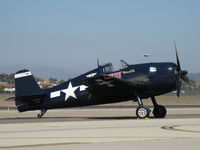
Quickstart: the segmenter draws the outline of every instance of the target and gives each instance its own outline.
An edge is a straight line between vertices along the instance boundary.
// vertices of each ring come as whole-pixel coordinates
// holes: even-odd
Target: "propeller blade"
[[[185,75],[181,78],[188,84],[190,84],[190,79]]]
[[[177,49],[175,40],[174,42],[176,54],[177,66],[177,70],[180,76],[180,74],[181,69],[180,62]]]
[[[177,97],[179,98],[180,97],[181,85],[181,81],[179,81],[177,88]]]
[[[186,76],[188,73],[188,71],[186,70],[182,70],[181,67],[179,58],[178,54],[178,50],[177,49],[175,39],[174,42],[175,50],[176,54],[177,68],[178,75],[177,82],[177,94],[178,98],[180,95],[182,83],[181,81],[183,80],[187,83],[190,84],[191,82],[191,80]]]

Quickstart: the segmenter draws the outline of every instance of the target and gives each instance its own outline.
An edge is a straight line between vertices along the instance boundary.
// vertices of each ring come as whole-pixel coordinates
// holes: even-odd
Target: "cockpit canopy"
[[[121,59],[120,61],[121,63],[122,69],[128,67],[130,65],[128,63]]]
[[[112,63],[106,63],[108,64],[101,65],[102,70],[103,74],[111,73],[114,72],[113,66]]]
[[[114,72],[114,69],[112,63],[107,63],[103,65],[101,65],[101,67],[102,73],[105,74]],[[120,60],[122,67],[123,68],[125,68],[129,66],[130,65],[123,60]]]

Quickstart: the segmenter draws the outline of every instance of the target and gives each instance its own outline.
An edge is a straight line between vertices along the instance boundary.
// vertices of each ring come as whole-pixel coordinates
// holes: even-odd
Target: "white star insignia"
[[[89,86],[82,85],[80,86],[78,87],[80,87],[80,91],[85,91],[88,87]]]
[[[75,92],[75,91],[78,87],[79,86],[73,87],[72,86],[71,82],[70,82],[67,89],[61,90],[61,91],[65,93],[65,101],[71,96],[72,97],[76,99],[77,99],[77,98],[74,92]]]

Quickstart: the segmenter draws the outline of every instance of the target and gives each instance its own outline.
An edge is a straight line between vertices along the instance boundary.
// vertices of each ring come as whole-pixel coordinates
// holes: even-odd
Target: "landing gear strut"
[[[154,106],[153,114],[155,118],[164,118],[166,115],[167,111],[165,107],[161,105],[158,105],[156,101],[155,97],[151,97],[152,102]]]
[[[42,117],[47,111],[47,109],[42,109],[41,111],[37,116],[38,118],[42,118]]]
[[[142,101],[138,95],[137,97],[137,101],[139,105],[139,106],[136,111],[136,113],[137,117],[141,119],[148,118],[149,118],[150,114],[150,109],[148,107],[144,106],[143,105]]]

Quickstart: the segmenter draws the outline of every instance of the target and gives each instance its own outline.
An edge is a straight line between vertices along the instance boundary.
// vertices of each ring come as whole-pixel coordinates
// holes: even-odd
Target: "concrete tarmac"
[[[131,109],[80,109],[58,110],[53,110],[46,113],[43,119],[39,119],[35,118],[36,112],[19,113],[13,110],[11,111],[0,111],[0,149],[14,149],[19,150],[46,149],[51,150],[58,149],[62,150],[71,149],[91,150],[110,149],[120,150],[122,149],[127,150],[138,149],[136,150],[151,149],[173,150],[177,149],[186,150],[190,149],[195,150],[200,149],[200,108],[172,108],[168,110],[168,116],[164,119],[156,119],[152,118],[143,120],[138,120],[135,116],[135,110]]]

